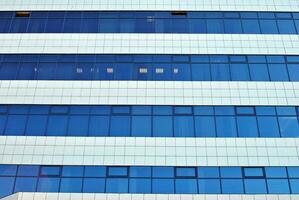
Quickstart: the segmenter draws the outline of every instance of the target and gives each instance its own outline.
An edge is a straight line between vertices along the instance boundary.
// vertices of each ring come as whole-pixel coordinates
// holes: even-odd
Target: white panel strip
[[[109,137],[59,137],[13,136],[0,136],[0,164],[30,164],[53,165],[137,165],[160,166],[299,166],[299,138],[161,138]]]
[[[212,82],[156,81],[12,81],[2,80],[0,83],[0,104],[78,104],[85,105],[96,104],[94,105],[109,104],[150,105],[299,105],[299,82]]]
[[[299,51],[299,35],[266,35],[260,34],[256,35],[238,34],[45,34],[0,34],[0,53],[54,53],[69,54],[73,53],[88,54],[104,53],[111,54],[171,54],[291,54],[297,55]]]
[[[299,195],[191,195],[169,194],[100,194],[88,193],[90,194],[84,193],[31,193],[19,193],[12,195],[9,197],[3,198],[3,200],[55,200],[53,199],[60,200],[75,200],[73,199],[80,200],[299,200]]]
[[[1,10],[106,10],[170,10],[207,10],[209,11],[218,10],[235,11],[233,10],[254,11],[298,11],[298,1],[294,0],[252,0],[248,1],[244,0],[236,0],[232,1],[220,0],[207,1],[203,0],[154,0],[150,1],[146,0],[99,0],[101,1],[88,0],[81,1],[71,0],[0,0],[0,6]]]

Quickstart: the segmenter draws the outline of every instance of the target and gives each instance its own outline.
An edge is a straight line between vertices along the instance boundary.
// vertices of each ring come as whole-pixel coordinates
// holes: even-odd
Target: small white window
[[[156,68],[155,72],[158,74],[163,74],[164,73],[164,69],[162,68]]]
[[[148,72],[148,69],[146,68],[139,68],[139,73],[144,74]]]
[[[113,68],[109,67],[107,69],[107,73],[113,73]]]

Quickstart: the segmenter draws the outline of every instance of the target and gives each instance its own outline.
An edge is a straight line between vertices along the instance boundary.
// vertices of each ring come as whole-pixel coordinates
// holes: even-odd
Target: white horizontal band
[[[0,83],[0,104],[68,104],[91,105],[115,104],[132,105],[299,105],[299,82],[213,82],[167,81],[33,81],[12,81],[2,80]]]
[[[299,200],[299,195],[193,195],[181,194],[183,195],[177,194],[142,194],[109,194],[75,193],[32,193],[26,192],[28,193],[17,193],[8,197],[2,199],[5,200],[54,200],[52,199],[61,200],[75,200],[73,199],[80,200]]]
[[[219,11],[217,10],[228,11],[236,10],[245,11],[298,11],[298,1],[294,0],[255,0],[236,0],[232,1],[220,0],[207,1],[203,0],[132,0],[99,0],[101,1],[88,0],[81,1],[71,0],[0,0],[0,6],[1,10],[106,10],[151,10],[192,10],[190,11],[198,10]]]
[[[47,34],[43,33],[41,34],[0,34],[0,53],[23,53],[27,54],[34,53],[84,54],[236,54],[282,54],[297,55],[299,51],[299,35],[290,35],[236,34]]]
[[[162,166],[299,166],[299,138],[167,138],[117,137],[52,137],[30,136],[0,136],[0,164],[29,164],[52,165],[135,165]]]

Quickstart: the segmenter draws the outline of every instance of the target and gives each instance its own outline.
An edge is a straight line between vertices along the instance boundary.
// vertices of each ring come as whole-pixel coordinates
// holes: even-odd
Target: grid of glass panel
[[[298,34],[299,28],[299,13],[279,12],[181,12],[138,12],[134,11],[118,12],[76,12],[72,11],[64,12],[57,12],[53,11],[45,12],[36,12],[0,12],[0,32],[7,33],[195,33],[246,34]]]
[[[164,167],[134,166],[127,167],[123,166],[48,166],[26,165],[0,165],[0,197],[2,197],[17,192],[50,192],[95,193],[131,193],[178,194],[299,194],[299,167]]]
[[[237,56],[233,55],[59,55],[45,54],[41,55],[37,54],[31,55],[8,54],[6,55],[0,55],[0,80],[153,80],[157,81],[161,80],[182,81],[299,81],[299,56],[285,56],[241,55]]]
[[[103,136],[162,137],[299,137],[299,125],[298,120],[299,114],[299,107],[271,107],[255,106],[257,107],[244,106],[240,107],[236,106],[172,106],[67,106],[11,105],[0,105],[0,135],[55,136],[94,136],[98,137]]]

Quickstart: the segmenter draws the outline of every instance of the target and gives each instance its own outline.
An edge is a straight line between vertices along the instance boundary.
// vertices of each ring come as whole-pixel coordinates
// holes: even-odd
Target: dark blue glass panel
[[[242,25],[244,33],[251,34],[257,34],[261,33],[260,27],[259,25],[259,21],[256,19],[243,19],[242,21]]]
[[[29,19],[30,18],[16,18],[14,19],[13,19],[11,24],[10,31],[12,33],[26,33],[28,25]]]
[[[242,170],[244,170],[244,177],[264,177],[264,173],[263,168],[253,167],[246,167]]]
[[[221,192],[220,180],[218,179],[198,179],[198,192],[201,194],[220,194]]]
[[[101,178],[84,178],[83,181],[83,192],[88,193],[104,193],[105,191],[105,179]]]
[[[243,180],[241,179],[223,179],[221,180],[222,192],[224,194],[243,194],[244,192],[243,184]]]
[[[177,167],[176,170],[176,177],[195,177],[196,175],[196,169],[191,167]]]
[[[0,186],[1,184],[0,191],[0,198],[7,196],[13,193],[14,181],[15,178],[13,177],[0,177]]]
[[[267,179],[268,178],[287,178],[287,172],[285,167],[265,167],[265,171]]]
[[[258,137],[258,133],[256,117],[246,116],[238,116],[237,119],[237,124],[239,137]]]
[[[153,114],[156,115],[172,115],[172,106],[153,106]]]
[[[57,166],[42,166],[40,171],[40,175],[45,176],[59,176],[60,174],[60,170],[61,168]]]
[[[206,20],[204,19],[189,19],[189,27],[190,33],[207,33],[207,27]]]
[[[140,178],[136,179],[132,178],[131,180],[130,178],[130,182],[129,185],[130,183],[129,192],[132,193],[140,193],[147,194],[151,193],[151,179],[144,179]]]
[[[279,31],[280,34],[296,34],[296,30],[293,20],[277,20],[277,24]]]
[[[174,168],[172,167],[153,167],[152,170],[153,175],[151,176],[155,177],[162,178],[168,177],[169,178],[174,177]]]
[[[158,179],[154,178],[156,179],[152,179],[152,193],[157,194],[173,194],[174,192],[174,180],[172,179]]]
[[[283,137],[298,137],[299,133],[299,126],[297,117],[278,117],[279,125],[282,138]]]
[[[219,168],[217,167],[199,167],[198,170],[198,177],[203,178],[216,178],[220,177],[219,170]]]
[[[195,81],[210,81],[211,79],[210,65],[208,64],[193,64],[191,65],[192,73],[192,80]]]
[[[299,81],[299,68],[298,64],[288,64],[287,66],[289,74],[290,80],[291,81]]]
[[[15,165],[0,165],[0,176],[15,176],[17,171],[17,166]]]
[[[18,168],[18,170],[17,175],[20,176],[38,176],[39,172],[39,166],[29,165],[20,165]]]
[[[83,166],[63,166],[62,171],[62,176],[65,177],[81,177],[83,176],[84,168]]]
[[[217,106],[213,107],[215,108],[215,115],[235,115],[234,107],[230,106]]]
[[[276,115],[276,111],[275,107],[267,106],[259,106],[255,108],[257,116],[258,115],[262,115],[269,116]]]
[[[130,117],[124,116],[111,116],[110,129],[110,135],[113,136],[129,136],[130,134]]]
[[[277,108],[276,106],[277,114],[278,115],[282,115],[289,116],[291,115],[296,116],[296,111],[295,107],[285,106],[278,106]]]
[[[47,21],[47,23],[45,28],[45,32],[48,33],[61,33],[62,31],[62,29],[64,24],[64,20],[52,18],[49,18]]]
[[[222,117],[216,117],[216,124],[217,136],[220,137],[236,137],[237,135],[236,124],[235,117],[229,117],[226,116]]]
[[[68,135],[71,136],[86,136],[87,134],[88,129],[89,117],[87,116],[81,115],[78,115],[74,116],[70,116],[69,118],[68,131]]]
[[[34,192],[36,190],[37,182],[37,178],[23,177],[17,177],[16,179],[14,192]]]
[[[109,127],[109,117],[107,116],[90,116],[89,125],[89,136],[106,136],[108,135]]]
[[[134,106],[130,107],[132,108],[132,114],[135,115],[151,115],[152,113],[152,107],[150,106]]]
[[[211,64],[211,75],[212,81],[218,80],[219,81],[229,81],[230,79],[229,65],[227,64]]]
[[[9,114],[27,114],[29,110],[29,106],[25,105],[12,105],[11,107],[10,105]]]
[[[151,136],[151,126],[152,122],[151,121],[151,117],[149,116],[133,116],[132,119],[132,136],[137,136],[146,137]]]
[[[220,167],[220,173],[222,178],[242,178],[242,171],[240,167]]]
[[[273,34],[278,33],[278,29],[277,27],[276,20],[260,20],[260,26],[262,35],[263,34]]]
[[[9,19],[0,19],[0,32],[3,33],[8,33],[9,32],[9,28],[11,23],[11,20]]]
[[[69,111],[69,107],[67,106],[51,106],[50,113],[55,114],[67,114]]]
[[[176,179],[175,182],[175,193],[178,194],[194,194],[198,193],[197,190],[197,183],[196,179]]]
[[[35,63],[21,63],[19,67],[19,71],[17,77],[18,80],[34,80],[37,72],[36,73],[37,69],[37,64]]]
[[[53,76],[56,65],[56,63],[42,63],[42,62],[38,64],[38,69],[36,77],[37,80],[49,80],[53,79]]]
[[[130,177],[151,177],[151,168],[149,167],[130,167]]]
[[[231,34],[238,33],[242,33],[242,29],[241,20],[237,19],[225,19],[224,22],[224,27],[225,33],[229,33]]]
[[[248,65],[246,64],[231,64],[230,66],[231,80],[234,81],[249,81],[250,79]]]
[[[35,18],[37,19],[31,18],[29,22],[29,23],[27,31],[29,33],[43,33],[45,29],[46,21],[48,19],[44,18]]]
[[[84,172],[84,177],[105,177],[106,175],[106,167],[96,166],[86,166]]]
[[[195,122],[195,133],[196,137],[216,137],[215,122],[215,121],[214,117],[206,116],[198,116],[194,118]]]
[[[66,134],[67,126],[68,122],[68,118],[67,116],[59,115],[53,115],[49,116],[48,120],[47,135],[50,136],[65,136]]]
[[[185,115],[183,114],[187,115],[191,115],[193,113],[192,108],[191,106],[177,106],[175,107],[174,108],[174,114],[181,115]]]
[[[129,114],[130,112],[130,107],[128,106],[113,106],[112,109],[112,113],[115,114]]]
[[[207,32],[210,33],[224,33],[224,27],[223,20],[221,19],[207,19]]]
[[[268,81],[270,80],[269,75],[268,69],[266,64],[249,64],[249,67],[251,79],[253,81]]]
[[[60,188],[60,192],[77,193],[82,192],[82,178],[61,178]]]
[[[299,167],[289,167],[287,168],[288,172],[288,176],[291,178],[299,178]]]
[[[100,115],[108,115],[110,114],[111,106],[90,106],[91,110],[90,111],[91,114]]]
[[[292,194],[299,194],[299,179],[290,179],[290,186]]]
[[[66,18],[64,22],[63,32],[66,33],[76,33],[80,32],[81,19],[79,18]]]
[[[174,136],[177,137],[194,137],[194,122],[193,117],[189,116],[175,116],[174,119]]]
[[[241,107],[236,107],[236,111],[237,115],[253,115],[255,114],[255,110],[254,107],[242,106],[243,107],[239,106]]]
[[[172,117],[166,116],[154,116],[153,119],[153,136],[156,137],[169,137],[173,136],[173,122]]]
[[[193,106],[195,116],[196,115],[214,115],[214,108],[211,106]]]
[[[99,28],[100,32],[105,33],[119,33],[119,20],[117,19],[103,19],[103,18],[99,20]]]
[[[126,167],[109,167],[108,170],[108,176],[128,176],[128,168]]]
[[[24,135],[25,128],[26,124],[27,117],[24,115],[9,115],[7,119],[7,123],[5,131],[5,135]]]
[[[98,33],[99,29],[98,31],[98,19],[94,18],[90,18],[88,19],[83,19],[83,23],[81,25],[81,32],[84,33]]]
[[[288,81],[289,79],[287,69],[285,64],[268,64],[269,72],[271,81]]]
[[[245,191],[246,194],[267,194],[267,190],[266,183],[265,179],[244,179],[244,183]]]
[[[269,194],[288,194],[290,193],[289,184],[287,179],[268,179],[267,182],[268,190]]]
[[[285,61],[284,56],[278,56],[268,55],[270,56],[266,56],[267,62],[270,63],[285,63]]]
[[[135,27],[135,19],[120,19],[120,32],[123,33],[134,33],[135,29],[137,32],[137,29]]]
[[[127,193],[128,191],[128,179],[126,178],[107,178],[106,183],[106,192],[109,193]]]
[[[30,117],[29,115],[27,122],[25,135],[37,136],[41,136],[45,135],[46,128],[47,124],[47,121],[48,117],[43,115],[31,115]]]
[[[1,136],[4,132],[6,124],[6,118],[8,118],[4,115],[0,115],[0,134]]]
[[[39,178],[37,186],[37,192],[59,192],[59,188],[60,178],[56,178],[42,177],[44,178]]]

